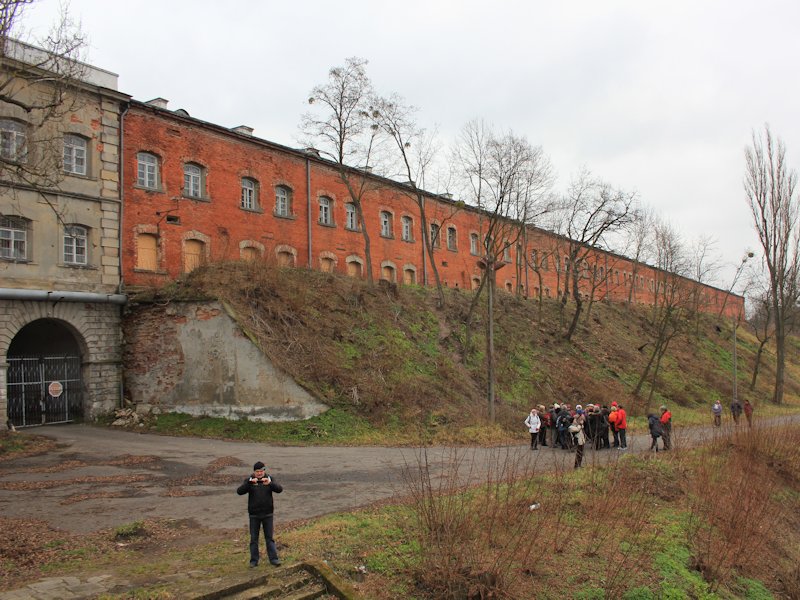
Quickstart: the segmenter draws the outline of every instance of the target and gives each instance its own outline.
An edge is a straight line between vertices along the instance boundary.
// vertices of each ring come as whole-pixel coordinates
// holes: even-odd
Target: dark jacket
[[[261,480],[256,483],[251,483],[249,476],[237,490],[237,494],[242,495],[249,494],[248,501],[248,513],[252,515],[263,515],[267,516],[273,514],[273,493],[281,493],[284,489],[271,476],[267,475],[271,480],[269,484],[264,484]]]
[[[648,422],[650,433],[652,437],[661,437],[663,433],[662,425],[658,417],[652,414],[648,416]]]

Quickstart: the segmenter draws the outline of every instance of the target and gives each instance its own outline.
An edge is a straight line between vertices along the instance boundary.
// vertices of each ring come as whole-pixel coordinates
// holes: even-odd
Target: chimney
[[[157,108],[166,110],[168,105],[168,100],[163,98],[159,97],[146,102],[146,104],[153,106]]]
[[[247,136],[252,136],[254,129],[251,127],[245,125],[241,125],[236,127],[232,128],[232,131],[239,134]]]

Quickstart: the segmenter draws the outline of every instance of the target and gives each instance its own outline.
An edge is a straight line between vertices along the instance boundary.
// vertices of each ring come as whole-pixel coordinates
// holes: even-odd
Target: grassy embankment
[[[268,424],[163,414],[147,424],[151,430],[176,435],[191,435],[293,444],[415,445],[419,443],[488,445],[518,441],[526,436],[520,424],[533,405],[567,401],[574,404],[621,402],[627,407],[634,430],[644,426],[644,416],[664,403],[671,409],[676,426],[709,423],[711,402],[719,398],[727,408],[732,391],[733,340],[731,323],[712,315],[688,316],[664,359],[651,397],[648,384],[639,398],[631,395],[653,347],[649,307],[594,303],[570,344],[563,339],[564,324],[573,308],[546,298],[542,304],[501,293],[496,308],[497,424],[486,423],[485,303],[480,301],[466,326],[474,293],[447,288],[445,308],[437,309],[431,291],[417,286],[388,287],[322,273],[249,264],[214,264],[150,296],[141,295],[129,319],[156,307],[148,302],[212,299],[227,303],[243,330],[259,345],[270,360],[331,408],[329,412],[305,422]],[[786,403],[779,407],[769,403],[775,359],[768,345],[756,387],[749,389],[758,340],[743,326],[738,329],[738,397],[749,399],[761,416],[796,412],[800,407],[800,341],[792,338],[787,369]]]

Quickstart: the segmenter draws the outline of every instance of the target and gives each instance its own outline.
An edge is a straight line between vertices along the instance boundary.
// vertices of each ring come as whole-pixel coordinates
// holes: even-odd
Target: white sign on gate
[[[51,397],[58,398],[63,392],[63,385],[58,381],[52,381],[48,387],[48,392]]]

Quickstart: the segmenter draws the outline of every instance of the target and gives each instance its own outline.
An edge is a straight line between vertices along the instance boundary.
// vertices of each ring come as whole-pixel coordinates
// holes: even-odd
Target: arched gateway
[[[8,419],[13,426],[20,427],[49,423],[59,423],[72,421],[81,418],[83,413],[82,357],[86,354],[84,340],[68,323],[55,319],[44,318],[36,320],[24,326],[13,339],[7,352],[7,385]]]

